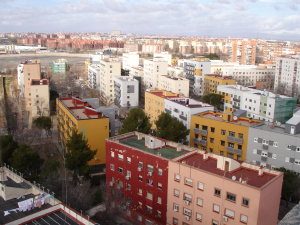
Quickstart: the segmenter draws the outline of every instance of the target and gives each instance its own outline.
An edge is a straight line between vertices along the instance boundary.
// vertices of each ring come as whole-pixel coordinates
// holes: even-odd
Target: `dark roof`
[[[38,224],[43,225],[55,225],[59,224],[64,225],[62,224],[73,225],[79,225],[81,224],[77,222],[61,211],[56,211],[52,213],[39,218],[34,220],[27,223],[25,224],[28,225],[34,225]]]
[[[296,205],[290,212],[288,212],[278,225],[296,225],[300,224],[300,204]]]
[[[5,184],[8,187],[21,188],[26,189],[30,189],[31,187],[31,185],[25,182],[17,183],[11,179],[10,178],[6,178],[9,180],[5,181],[0,181],[1,184]]]
[[[49,204],[45,204],[41,206],[41,208],[36,207],[30,211],[20,212],[11,212],[9,215],[5,216],[4,215],[4,211],[6,211],[14,209],[19,208],[18,203],[19,202],[23,201],[30,198],[34,198],[34,195],[32,194],[28,194],[30,195],[26,195],[24,199],[23,198],[17,199],[15,198],[10,200],[4,201],[4,199],[0,197],[0,214],[1,212],[0,219],[0,224],[11,222],[13,221],[21,218],[35,213],[50,207],[52,206]]]

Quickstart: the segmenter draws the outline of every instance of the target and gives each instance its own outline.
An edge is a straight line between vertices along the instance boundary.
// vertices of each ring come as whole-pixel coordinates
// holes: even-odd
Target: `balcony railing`
[[[193,138],[193,142],[199,144],[203,145],[207,145],[207,141],[206,140],[202,140],[197,138]]]
[[[227,140],[229,141],[238,142],[236,143],[241,143],[242,144],[243,143],[243,139],[242,138],[238,138],[230,136],[227,136]]]
[[[263,144],[262,147],[264,150],[268,150],[268,145]]]
[[[207,130],[203,130],[198,128],[194,128],[193,132],[194,131],[195,133],[204,134],[202,135],[207,135]]]
[[[166,113],[167,113],[171,114],[171,110],[167,109],[165,109]]]
[[[242,154],[242,150],[233,148],[231,147],[226,147],[226,151],[238,154],[242,155],[240,154]]]
[[[179,114],[179,118],[181,118],[183,120],[187,121],[187,117],[180,115]]]
[[[240,99],[236,98],[233,98],[233,101],[240,102]]]
[[[265,162],[267,161],[267,157],[263,156],[261,156],[261,160]]]
[[[240,109],[240,107],[235,105],[233,105],[233,108],[238,109]]]

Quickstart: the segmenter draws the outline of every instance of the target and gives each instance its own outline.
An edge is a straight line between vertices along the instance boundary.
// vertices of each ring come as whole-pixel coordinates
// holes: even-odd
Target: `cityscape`
[[[300,224],[300,78],[299,1],[248,0],[238,1],[231,0],[199,1],[155,0],[69,1],[29,2],[0,0],[0,33],[0,224],[14,225],[18,224],[121,225],[293,225]]]

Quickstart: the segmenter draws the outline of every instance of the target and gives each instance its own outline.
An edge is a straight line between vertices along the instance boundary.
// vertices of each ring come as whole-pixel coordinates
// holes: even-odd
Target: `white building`
[[[99,64],[100,62],[100,60],[104,60],[104,56],[103,52],[97,52],[94,54],[89,54],[90,64],[91,65],[95,64]]]
[[[183,77],[184,71],[185,70],[181,67],[177,66],[170,66],[169,64],[168,69],[168,75],[178,77]]]
[[[133,77],[125,76],[114,76],[114,101],[115,105],[121,108],[122,107],[137,107],[139,104],[139,84],[138,80],[131,78]]]
[[[161,75],[160,78],[160,90],[164,90],[171,91],[171,92],[185,96],[189,97],[189,80],[184,78],[182,78],[166,75]]]
[[[139,65],[139,54],[136,52],[131,52],[127,53],[123,53],[123,61],[122,68],[125,70],[129,70],[129,72],[131,68],[130,68],[131,66],[136,67]]]
[[[191,115],[199,113],[210,110],[214,110],[213,106],[206,103],[195,100],[190,98],[182,97],[173,97],[175,98],[169,97],[171,98],[165,98],[164,101],[164,111],[168,113],[172,116],[177,118],[181,121],[182,121],[185,126],[189,129],[190,129],[191,117]],[[189,140],[189,136],[188,134],[187,140]]]
[[[94,89],[95,91],[99,91],[100,89],[100,64],[94,64],[88,66],[88,81],[90,88]],[[100,63],[100,61],[98,62]]]
[[[277,57],[276,65],[276,69],[274,85],[275,89],[281,84],[286,84],[285,90],[285,94],[287,94],[293,96],[298,96],[299,94],[300,82],[300,55],[287,55],[289,56],[285,56]]]
[[[160,86],[160,76],[163,75],[167,75],[168,67],[168,63],[166,60],[165,62],[163,58],[155,58],[152,60],[144,60],[144,83],[146,87],[147,88],[153,90],[157,88],[158,90]]]
[[[172,61],[172,54],[168,53],[170,52],[165,51],[165,52],[154,53],[154,58],[159,57],[161,57],[165,60],[163,61],[167,61],[170,66],[172,64],[171,59]]]

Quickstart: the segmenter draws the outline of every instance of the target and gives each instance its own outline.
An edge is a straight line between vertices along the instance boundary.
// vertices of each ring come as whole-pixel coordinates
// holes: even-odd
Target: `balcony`
[[[207,135],[207,130],[203,130],[198,128],[194,128],[193,131],[196,133],[200,134]]]
[[[233,108],[238,109],[240,109],[239,106],[233,105]]]
[[[267,157],[263,156],[261,156],[261,161],[267,162],[265,161],[267,161]]]
[[[174,112],[178,113],[179,111],[179,110],[175,108],[174,111]]]
[[[240,102],[240,99],[236,98],[233,98],[233,101]]]
[[[240,154],[241,155],[242,154],[242,150],[238,149],[237,149],[230,147],[227,146],[226,149],[226,151],[233,153]]]
[[[193,142],[199,144],[203,145],[207,145],[207,141],[206,140],[202,140],[197,138],[193,138]]]
[[[230,136],[227,136],[227,140],[230,141],[236,142],[237,143],[241,143],[242,144],[243,143],[243,139],[242,138],[238,138]]]
[[[264,150],[268,150],[268,145],[263,144],[262,147]]]
[[[171,114],[171,110],[167,109],[165,109],[165,112]]]
[[[179,115],[179,118],[183,120],[187,121],[187,117],[185,117],[181,115]]]

